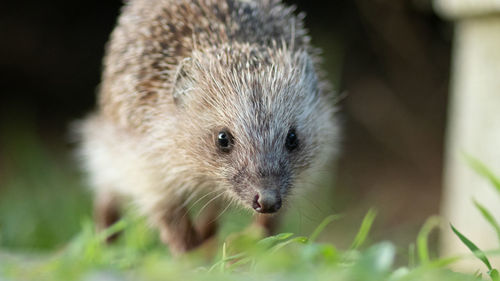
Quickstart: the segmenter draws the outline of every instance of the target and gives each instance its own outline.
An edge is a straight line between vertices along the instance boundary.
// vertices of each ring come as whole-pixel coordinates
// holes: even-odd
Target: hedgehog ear
[[[318,75],[315,67],[315,63],[314,61],[308,54],[304,53],[302,57],[302,64],[303,64],[302,68],[302,72],[305,77],[306,77],[305,80],[311,82],[311,85],[316,85],[318,82]]]
[[[307,53],[304,53],[302,57],[303,63],[303,73],[307,76],[315,76],[316,74],[316,73],[313,60],[312,59]]]
[[[184,58],[179,64],[174,75],[173,82],[173,98],[176,105],[180,105],[184,104],[184,100],[186,95],[193,87],[193,81],[190,77],[189,73],[189,69],[191,65],[191,58]]]

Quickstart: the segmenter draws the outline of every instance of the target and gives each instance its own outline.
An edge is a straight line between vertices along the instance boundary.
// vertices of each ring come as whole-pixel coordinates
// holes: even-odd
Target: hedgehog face
[[[217,151],[216,159],[222,176],[222,181],[227,184],[232,195],[245,205],[261,213],[275,213],[282,207],[282,202],[293,186],[294,168],[294,157],[300,152],[298,135],[292,127],[286,134],[280,133],[274,136],[256,127],[254,132],[243,132],[236,123],[233,130],[226,128],[217,133],[215,146]],[[254,135],[249,137],[246,133]],[[234,137],[233,132],[239,137]]]
[[[273,213],[279,210],[292,190],[307,172],[318,167],[331,148],[329,140],[334,133],[331,106],[321,92],[313,64],[306,52],[295,52],[263,50],[241,50],[241,53],[235,52],[234,45],[230,53],[218,53],[212,56],[196,57],[191,61],[191,67],[185,75],[190,78],[186,85],[181,105],[188,114],[189,122],[199,127],[194,131],[204,132],[193,143],[197,148],[200,164],[208,168],[204,169],[215,182],[225,187],[229,195],[244,205],[261,213]]]
[[[223,182],[228,183],[230,191],[239,201],[261,213],[273,213],[279,210],[282,205],[282,200],[286,195],[291,187],[292,175],[290,168],[288,157],[283,157],[282,153],[289,153],[298,148],[298,140],[295,132],[289,133],[284,141],[265,141],[264,139],[270,137],[268,134],[263,133],[260,137],[254,136],[263,141],[262,142],[251,139],[247,139],[243,133],[239,138],[233,137],[231,129],[225,128],[215,134],[215,144],[217,152],[215,158],[221,172]],[[235,128],[235,132],[241,133],[241,131]],[[279,143],[283,144],[278,147]]]

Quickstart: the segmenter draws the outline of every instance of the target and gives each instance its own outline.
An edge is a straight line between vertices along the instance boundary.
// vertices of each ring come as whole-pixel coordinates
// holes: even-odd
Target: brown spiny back
[[[196,50],[216,49],[236,45],[254,45],[279,49],[285,46],[292,50],[310,50],[309,39],[302,25],[302,15],[297,16],[293,15],[293,8],[286,7],[276,0],[257,0],[253,1],[237,0],[132,0],[125,7],[117,27],[114,31],[108,47],[100,96],[100,107],[104,114],[122,127],[146,128],[149,120],[154,119],[154,111],[172,105],[172,92],[175,74],[183,60],[188,57]]]

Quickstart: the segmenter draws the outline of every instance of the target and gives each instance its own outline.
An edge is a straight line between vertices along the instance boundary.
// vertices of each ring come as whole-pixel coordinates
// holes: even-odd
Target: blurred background
[[[326,202],[314,203],[314,197],[325,198],[324,194],[313,195],[302,211],[304,225],[315,225],[332,212],[345,214],[345,218],[332,225],[322,238],[347,246],[367,210],[373,206],[380,212],[371,239],[389,239],[404,248],[413,240],[425,219],[438,212],[441,193],[442,162],[452,34],[451,24],[444,22],[434,13],[429,0],[340,0],[332,1],[286,0],[306,13],[306,26],[310,30],[314,45],[323,48],[325,68],[338,93],[345,93],[339,114],[344,126],[342,155],[330,174],[334,174],[334,184],[328,183],[321,188],[327,195]],[[2,83],[0,101],[0,247],[13,250],[37,250],[58,248],[79,231],[82,218],[92,216],[90,196],[72,153],[74,147],[69,134],[69,124],[87,113],[94,107],[96,89],[99,83],[104,46],[119,14],[121,0],[56,1],[45,2],[24,0],[4,2],[0,11],[0,75]],[[307,232],[307,226],[299,226],[298,232]]]

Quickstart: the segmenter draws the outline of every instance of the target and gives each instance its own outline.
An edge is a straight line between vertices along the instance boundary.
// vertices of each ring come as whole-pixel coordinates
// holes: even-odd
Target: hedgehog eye
[[[289,130],[289,131],[286,138],[285,147],[290,151],[291,151],[295,150],[298,146],[298,138],[296,133],[294,129],[293,128]]]
[[[221,151],[226,152],[230,152],[231,149],[233,144],[233,138],[231,134],[226,130],[221,130],[217,135],[217,144],[219,148]]]

